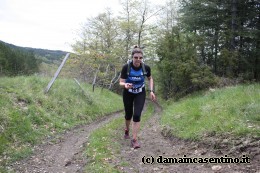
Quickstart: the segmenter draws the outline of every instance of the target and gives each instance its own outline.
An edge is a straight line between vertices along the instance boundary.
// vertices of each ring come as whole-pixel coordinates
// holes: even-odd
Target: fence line
[[[86,96],[87,100],[87,101],[90,105],[93,104],[93,100],[91,96],[84,90],[76,78],[74,78],[74,80],[78,85],[82,91],[85,96]]]

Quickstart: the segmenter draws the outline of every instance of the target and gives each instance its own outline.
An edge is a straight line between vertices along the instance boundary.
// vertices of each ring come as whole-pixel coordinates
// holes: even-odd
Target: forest
[[[156,81],[158,86],[158,90],[162,93],[164,98],[181,97],[192,92],[220,85],[228,81],[232,83],[243,82],[259,82],[259,74],[260,70],[259,57],[259,1],[253,0],[247,0],[243,1],[237,0],[226,1],[222,0],[170,0],[163,6],[154,6],[147,1],[122,0],[122,10],[116,15],[109,9],[95,17],[88,18],[85,24],[81,27],[81,32],[76,42],[73,46],[74,50],[79,56],[75,57],[73,65],[80,68],[82,79],[87,80],[94,75],[96,69],[104,72],[102,77],[107,76],[107,66],[116,70],[111,70],[110,78],[114,75],[115,71],[119,72],[122,64],[126,62],[129,57],[130,52],[133,45],[137,45],[144,48],[145,56],[145,62],[153,67]]]
[[[40,68],[40,64],[44,63],[47,64],[59,64],[64,56],[65,56],[67,52],[58,50],[51,50],[35,48],[26,47],[22,47],[7,43],[0,40],[0,76],[9,76],[26,75],[30,75],[41,72]]]
[[[38,71],[38,63],[32,51],[25,51],[21,49],[16,49],[14,50],[9,46],[3,42],[0,42],[0,75],[8,75],[12,76],[19,75],[29,75],[34,73]]]
[[[134,44],[144,48],[145,55],[144,62],[152,67],[153,72],[156,83],[157,91],[161,93],[165,99],[176,97],[181,97],[193,92],[229,83],[259,82],[259,74],[260,70],[259,57],[259,13],[259,1],[255,0],[233,0],[229,1],[221,0],[167,0],[164,5],[159,6],[155,6],[147,0],[121,0],[121,10],[116,12],[108,8],[104,12],[100,13],[96,16],[87,18],[79,32],[76,41],[72,44],[73,54],[69,60],[67,65],[71,74],[67,75],[76,77],[84,81],[91,83],[98,70],[97,83],[106,87],[110,84],[112,79],[119,75],[122,65],[128,61],[130,52]],[[37,59],[30,50],[25,52],[18,50],[15,51],[1,43],[0,66],[0,73],[12,75],[28,75],[37,72],[38,64]]]

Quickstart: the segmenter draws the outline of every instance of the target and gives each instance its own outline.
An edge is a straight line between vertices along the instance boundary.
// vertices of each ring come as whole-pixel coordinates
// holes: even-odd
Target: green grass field
[[[251,85],[242,85],[218,89],[213,89],[207,92],[194,94],[177,102],[171,102],[164,105],[164,115],[161,122],[163,126],[167,126],[171,129],[171,133],[182,138],[193,139],[199,138],[205,134],[209,133],[224,134],[235,136],[253,135],[258,136],[260,135],[260,84],[253,84]]]

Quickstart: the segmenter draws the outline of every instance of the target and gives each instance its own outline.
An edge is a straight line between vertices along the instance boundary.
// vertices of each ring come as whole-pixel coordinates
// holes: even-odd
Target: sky
[[[87,18],[94,17],[103,12],[106,8],[110,8],[115,12],[120,9],[120,5],[119,0],[0,0],[0,40],[17,46],[38,48],[54,50],[60,50],[72,52],[71,44],[73,44],[78,35],[78,32],[83,24],[86,22]],[[161,4],[163,0],[149,0],[156,4]]]

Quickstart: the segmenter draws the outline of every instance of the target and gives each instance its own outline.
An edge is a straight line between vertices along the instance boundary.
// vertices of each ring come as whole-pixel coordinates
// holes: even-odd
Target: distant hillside
[[[12,49],[17,49],[30,52],[33,52],[36,58],[44,62],[50,64],[48,63],[53,63],[61,61],[68,52],[63,51],[59,50],[51,50],[35,48],[27,47],[22,47],[18,46],[8,43],[4,42],[0,40],[0,42],[5,44]]]

